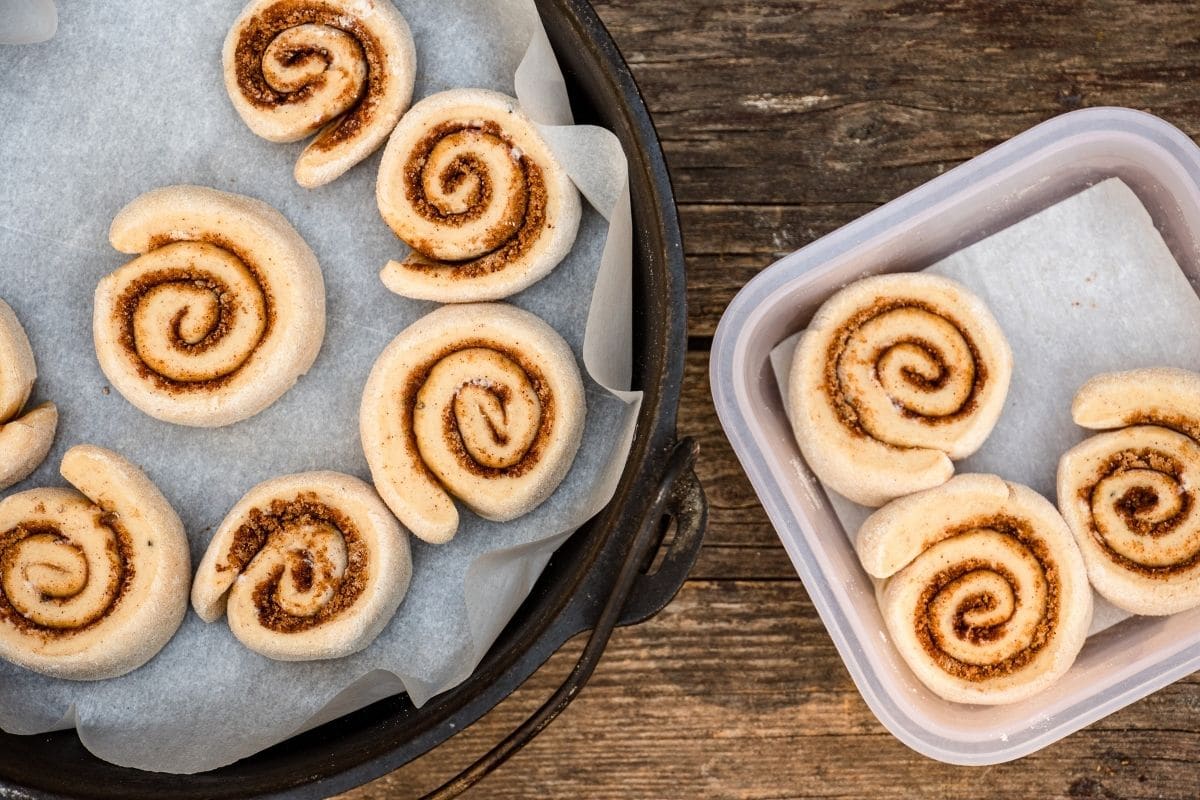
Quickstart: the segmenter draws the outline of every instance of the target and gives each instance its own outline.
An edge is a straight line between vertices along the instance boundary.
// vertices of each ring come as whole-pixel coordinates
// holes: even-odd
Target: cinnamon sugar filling
[[[128,593],[135,577],[135,568],[132,557],[132,544],[129,534],[113,513],[98,512],[98,522],[113,533],[107,547],[119,569],[107,577],[108,589],[105,594],[108,603],[93,610],[78,624],[68,627],[55,627],[40,624],[28,618],[12,604],[3,588],[6,583],[15,579],[14,573],[28,566],[18,563],[18,543],[31,536],[50,536],[78,551],[58,525],[51,519],[30,520],[0,534],[0,621],[12,626],[23,633],[37,635],[45,639],[57,639],[84,632],[106,619]],[[42,595],[41,600],[45,603],[66,603],[77,593],[67,596]],[[81,586],[86,586],[87,581],[97,577],[84,574]]]
[[[497,272],[518,261],[528,252],[547,227],[548,192],[542,170],[528,155],[522,154],[500,125],[492,121],[474,122],[446,122],[434,127],[415,145],[404,166],[402,175],[406,199],[411,209],[425,219],[449,227],[458,227],[478,219],[492,202],[514,201],[520,208],[514,223],[500,228],[481,245],[489,252],[477,258],[454,262],[409,258],[402,265],[416,271],[435,269],[446,270],[455,278],[470,279]],[[478,180],[478,189],[472,194],[467,210],[461,213],[445,213],[424,194],[425,171],[429,157],[435,146],[445,137],[463,131],[474,131],[495,139],[498,146],[507,148],[523,175],[522,198],[498,198],[490,177],[476,159],[459,157],[437,179],[451,191],[470,175]],[[409,241],[416,253],[426,254],[433,247],[421,241]]]
[[[309,0],[280,0],[253,17],[243,29],[235,47],[234,68],[239,89],[248,102],[260,108],[268,109],[308,100],[323,79],[320,75],[294,92],[280,92],[270,86],[263,74],[262,64],[266,52],[272,41],[285,30],[306,24],[322,25],[343,31],[357,41],[367,62],[365,85],[355,105],[320,132],[309,146],[317,150],[328,150],[352,138],[370,122],[385,91],[388,78],[387,56],[381,44],[360,20],[331,6]],[[304,58],[321,57],[329,59],[311,48],[299,48],[291,55],[297,62]]]
[[[485,339],[470,339],[455,343],[432,356],[419,367],[410,373],[401,390],[402,416],[401,424],[406,438],[405,445],[415,461],[420,464],[431,481],[440,483],[422,458],[416,436],[413,416],[419,391],[439,361],[457,352],[474,348],[487,349],[499,353],[514,363],[525,373],[541,407],[541,422],[531,443],[519,460],[507,467],[492,467],[479,463],[471,454],[463,439],[463,435],[453,410],[454,404],[448,402],[444,413],[442,431],[449,450],[464,470],[484,478],[503,477],[517,478],[529,472],[541,459],[555,422],[555,408],[553,395],[542,371],[529,359],[500,343]],[[510,390],[502,385],[490,385],[485,389],[496,398],[501,408],[511,395]],[[496,444],[508,443],[501,431],[492,428]]]
[[[997,515],[966,523],[956,528],[951,537],[979,529],[988,529],[1018,541],[1023,550],[1030,554],[1040,569],[1047,587],[1045,606],[1026,646],[1007,658],[992,664],[971,664],[953,657],[943,649],[940,632],[931,624],[931,608],[939,594],[972,572],[987,572],[1000,576],[1012,589],[1015,606],[1023,602],[1017,591],[1018,581],[1005,567],[980,559],[969,559],[952,565],[936,574],[919,596],[912,622],[923,650],[945,673],[970,682],[982,682],[1018,672],[1030,663],[1051,640],[1059,622],[1061,589],[1057,568],[1045,544],[1033,534],[1028,522],[1006,515]],[[999,600],[986,593],[974,593],[955,609],[953,635],[965,643],[980,644],[999,640],[1007,634],[1008,619],[994,625],[976,626],[966,622],[967,614],[981,610],[994,610]]]
[[[852,336],[868,322],[894,311],[905,309],[917,309],[948,322],[961,334],[973,360],[972,382],[966,399],[953,413],[939,416],[926,416],[904,407],[898,407],[903,416],[934,426],[953,423],[973,413],[978,406],[978,398],[988,380],[988,370],[977,346],[965,328],[948,314],[927,303],[912,298],[880,299],[855,313],[838,328],[826,352],[823,390],[839,421],[853,434],[863,437],[872,437],[862,423],[854,399],[843,390],[839,372],[845,352]],[[940,348],[936,344],[917,337],[908,337],[886,343],[877,349],[875,356],[876,370],[879,361],[890,349],[900,345],[910,345],[924,352],[938,368],[937,376],[931,378],[905,368],[902,373],[909,384],[918,390],[931,391],[941,388],[949,379],[956,365],[946,363]]]
[[[1133,470],[1152,471],[1166,476],[1177,488],[1180,506],[1177,512],[1167,519],[1152,521],[1145,520],[1142,515],[1156,507],[1162,499],[1155,490],[1148,487],[1131,487],[1114,501],[1114,507],[1129,531],[1151,539],[1162,537],[1177,530],[1191,519],[1195,504],[1193,493],[1184,489],[1184,467],[1178,460],[1169,454],[1148,448],[1135,450],[1123,450],[1111,455],[1089,483],[1079,488],[1079,496],[1091,509],[1106,501],[1099,494],[1099,486],[1106,478]],[[1089,533],[1107,558],[1123,568],[1145,577],[1167,579],[1195,569],[1200,563],[1200,549],[1168,565],[1146,565],[1112,549],[1094,515],[1089,515]],[[1139,424],[1164,425],[1161,418],[1139,420]]]
[[[209,292],[216,300],[216,320],[203,338],[196,342],[189,342],[181,336],[180,325],[188,307],[181,308],[174,318],[170,335],[172,347],[184,354],[202,353],[215,345],[228,334],[235,314],[235,301],[229,287],[218,278],[193,264],[151,272],[132,280],[114,304],[113,315],[118,327],[118,344],[126,352],[139,375],[169,393],[208,391],[219,388],[229,383],[269,337],[276,320],[275,306],[272,295],[262,273],[248,253],[220,235],[207,234],[199,239],[189,240],[163,236],[152,238],[147,252],[180,241],[200,241],[225,250],[242,263],[253,277],[262,294],[265,316],[261,335],[240,363],[225,373],[192,381],[178,380],[162,374],[145,362],[138,351],[134,321],[137,308],[149,292],[167,284],[187,285]]]
[[[237,530],[223,562],[217,565],[217,570],[242,573],[272,537],[286,536],[290,528],[324,523],[340,532],[346,547],[347,562],[344,574],[338,579],[323,575],[315,569],[312,557],[305,553],[290,554],[288,565],[278,565],[267,578],[253,588],[253,601],[260,623],[264,628],[281,633],[296,633],[318,627],[352,607],[365,590],[369,561],[368,550],[356,526],[347,515],[321,501],[312,493],[302,493],[291,500],[274,499],[266,509],[256,508],[250,511],[247,520]],[[298,616],[285,611],[278,599],[280,585],[288,573],[295,587],[302,592],[333,590],[330,598],[313,616]]]

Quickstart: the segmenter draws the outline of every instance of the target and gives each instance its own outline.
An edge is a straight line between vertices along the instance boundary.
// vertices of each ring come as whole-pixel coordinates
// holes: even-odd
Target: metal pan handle
[[[445,800],[459,796],[500,766],[530,742],[558,716],[582,690],[599,662],[615,627],[645,620],[667,605],[680,588],[699,551],[707,516],[707,507],[700,484],[693,470],[699,445],[688,437],[678,442],[669,459],[653,501],[625,557],[613,587],[578,661],[563,683],[540,708],[496,746],[439,788],[425,795],[421,800]],[[644,575],[644,569],[660,542],[670,519],[674,521],[676,534],[658,570],[652,575]]]

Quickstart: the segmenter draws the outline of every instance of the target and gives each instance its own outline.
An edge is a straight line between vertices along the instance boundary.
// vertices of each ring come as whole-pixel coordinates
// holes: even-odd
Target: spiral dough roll
[[[404,262],[391,261],[380,274],[388,289],[407,297],[444,302],[470,302],[501,299],[522,290],[549,274],[568,254],[576,238],[582,211],[579,193],[530,120],[521,111],[516,100],[489,90],[459,89],[436,94],[416,104],[397,126],[385,149],[377,184],[377,200],[381,215],[394,232],[414,250]]]
[[[51,403],[42,404],[22,413],[36,379],[36,368],[32,348],[21,324],[9,305],[0,299],[0,490],[27,478],[44,460],[53,442],[58,418],[56,407]]]
[[[1200,604],[1200,375],[1180,369],[1156,368],[1100,375],[1087,382],[1076,395],[1072,409],[1075,422],[1086,428],[1108,431],[1089,438],[1061,456],[1058,472],[1058,504],[1080,547],[1094,588],[1114,605],[1136,614],[1159,615],[1176,613]]]
[[[801,338],[791,365],[787,398],[795,437],[809,466],[823,483],[856,503],[877,507],[896,497],[941,485],[954,474],[953,461],[967,457],[980,447],[998,420],[1007,394],[1013,359],[1002,330],[983,302],[955,281],[922,272],[876,276],[858,281],[834,295],[819,310]]]
[[[440,308],[403,331],[380,355],[365,386],[360,415],[361,438],[376,486],[392,511],[417,536],[433,544],[449,541],[456,533],[460,518],[451,494],[487,520],[508,521],[527,513],[547,499],[567,474],[581,442],[586,412],[582,380],[570,347],[550,326],[532,314],[504,304],[473,304]]]
[[[62,476],[79,490],[44,488],[17,493],[0,501],[0,656],[24,667],[56,678],[95,680],[116,677],[138,668],[155,655],[179,628],[186,610],[190,566],[188,546],[181,520],[154,484],[135,466],[117,454],[98,447],[83,445],[68,450],[61,465]]]
[[[294,172],[297,183],[310,189],[333,181],[382,145],[411,101],[416,69],[415,48],[408,24],[389,0],[252,0],[234,23],[224,43],[223,66],[226,89],[240,117],[255,134],[273,142],[292,142],[317,134],[298,159]]]
[[[248,648],[275,660],[302,661],[343,657],[367,647],[390,621],[408,590],[412,568],[407,537],[373,489],[360,479],[334,472],[314,472],[276,478],[256,486],[237,503],[216,532],[198,568],[192,588],[192,606],[207,623],[227,614],[231,631]]]
[[[102,279],[95,294],[94,339],[100,366],[118,391],[135,406],[157,419],[188,426],[217,427],[252,417],[282,396],[313,363],[323,341],[325,325],[324,282],[316,258],[302,238],[278,212],[258,200],[196,186],[173,186],[149,192],[130,203],[116,216],[109,234],[114,247],[123,252],[144,254]]]
[[[892,641],[915,675],[934,693],[953,702],[993,705],[1020,701],[1046,688],[1070,668],[1085,640],[1092,614],[1092,596],[1083,560],[1067,526],[1052,504],[1030,489],[990,475],[960,475],[941,486],[896,500],[873,514],[862,524],[856,544],[859,557],[868,574],[885,581],[878,594],[882,614]]]

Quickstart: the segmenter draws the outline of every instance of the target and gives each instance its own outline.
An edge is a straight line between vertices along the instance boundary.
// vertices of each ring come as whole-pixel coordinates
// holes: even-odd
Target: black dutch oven
[[[572,636],[592,631],[578,664],[547,703],[494,749],[428,797],[452,797],[469,787],[530,741],[572,700],[590,676],[615,626],[639,623],[659,612],[677,592],[698,555],[706,517],[706,502],[692,467],[695,443],[676,440],[676,419],[686,347],[685,274],[681,235],[666,167],[653,126],[628,67],[587,0],[535,0],[567,81],[577,122],[604,126],[617,134],[628,157],[634,229],[634,382],[645,393],[632,450],[614,499],[555,554],[532,592],[468,681],[417,709],[403,695],[378,702],[225,768],[185,777],[117,768],[90,755],[72,730],[33,737],[0,733],[0,796],[7,798],[192,798],[207,800],[250,797],[318,798],[344,791],[401,767],[470,725],[508,696]]]

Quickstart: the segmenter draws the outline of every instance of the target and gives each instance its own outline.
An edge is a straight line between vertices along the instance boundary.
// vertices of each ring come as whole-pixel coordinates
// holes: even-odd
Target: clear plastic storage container
[[[984,765],[1012,760],[1038,750],[1200,668],[1200,608],[1164,618],[1133,617],[1091,637],[1068,675],[1034,698],[1009,706],[981,707],[950,703],[929,692],[911,673],[888,640],[872,587],[822,488],[803,461],[790,429],[768,355],[782,340],[805,327],[821,303],[843,285],[868,274],[922,269],[1108,177],[1120,177],[1141,200],[1194,289],[1200,288],[1200,149],[1182,132],[1154,116],[1126,109],[1096,108],[1061,115],[1022,134],[779,261],[751,281],[732,301],[716,331],[710,367],[713,396],[721,422],[814,604],[867,704],[893,735],[923,755],[953,764]]]

